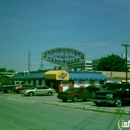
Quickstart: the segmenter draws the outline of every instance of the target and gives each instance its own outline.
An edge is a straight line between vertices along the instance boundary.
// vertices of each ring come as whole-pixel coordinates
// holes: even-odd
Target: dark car
[[[104,89],[101,91],[99,91],[95,92],[95,95],[93,101],[96,105],[112,104],[118,107],[122,106],[123,103],[130,103],[130,84],[118,83],[110,83],[105,85],[105,89]]]
[[[94,90],[91,91],[91,88],[87,87],[88,88],[70,88],[63,92],[59,92],[57,96],[57,98],[61,99],[63,102],[67,102],[67,100],[72,100],[73,102],[77,102],[79,99],[85,101],[88,99],[92,99],[93,98],[93,94]]]

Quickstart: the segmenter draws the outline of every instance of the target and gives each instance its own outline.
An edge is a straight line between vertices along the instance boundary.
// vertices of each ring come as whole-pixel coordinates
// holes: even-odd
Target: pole
[[[124,46],[125,46],[125,54],[126,66],[126,82],[127,84],[128,77],[128,73],[127,60],[127,56],[128,58],[127,51],[127,47],[130,47],[130,45],[124,44],[121,45]]]
[[[128,77],[127,68],[127,44],[126,47],[126,52],[125,56],[126,62],[126,84],[127,82]]]
[[[30,71],[30,50],[28,53],[28,71]]]

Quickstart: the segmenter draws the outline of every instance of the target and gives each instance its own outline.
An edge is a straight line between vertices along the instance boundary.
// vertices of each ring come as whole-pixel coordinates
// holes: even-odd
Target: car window
[[[85,90],[82,88],[80,88],[75,91],[77,92],[83,92]]]
[[[130,91],[130,85],[128,84],[123,84],[123,91],[125,88],[126,91]]]
[[[37,89],[43,89],[43,87],[39,86],[41,87],[37,87]]]
[[[34,89],[38,87],[34,86],[29,89]]]
[[[50,89],[47,87],[42,87],[42,89]]]
[[[106,90],[121,90],[122,88],[122,84],[110,84],[106,86]]]
[[[76,88],[70,88],[64,91],[69,92],[75,91]]]

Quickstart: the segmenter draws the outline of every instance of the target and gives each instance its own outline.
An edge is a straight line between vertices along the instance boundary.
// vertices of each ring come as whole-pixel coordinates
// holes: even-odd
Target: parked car
[[[14,92],[15,87],[20,86],[18,85],[24,84],[24,81],[15,81],[12,83],[1,83],[1,88],[4,93],[9,93]]]
[[[93,99],[93,95],[94,89],[92,92],[91,89],[92,88],[88,87],[86,88],[69,88],[63,92],[58,92],[57,98],[61,99],[63,102],[67,102],[67,100],[72,100],[73,102],[77,102],[79,99],[85,101],[88,99]]]
[[[51,96],[51,95],[56,93],[55,89],[49,88],[48,86],[42,85],[37,85],[39,86],[35,86],[31,88],[26,90],[22,90],[21,93],[22,94],[26,95],[24,96],[28,96],[41,95],[46,95]]]
[[[100,105],[109,104],[107,105],[111,104],[117,106],[117,107],[121,107],[123,103],[130,103],[130,84],[120,83],[121,84],[117,83],[110,83],[105,85],[105,89],[104,89],[101,91],[99,91],[95,92],[95,95],[93,101],[96,105]]]

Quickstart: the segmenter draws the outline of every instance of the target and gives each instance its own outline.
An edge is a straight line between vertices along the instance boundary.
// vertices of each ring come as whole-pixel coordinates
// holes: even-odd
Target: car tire
[[[3,90],[2,89],[3,93],[7,93],[7,90]]]
[[[34,93],[33,92],[29,92],[28,95],[30,96],[34,96]]]
[[[67,99],[64,99],[61,101],[66,102],[67,102]]]
[[[83,99],[83,101],[87,101],[87,99]]]
[[[72,100],[73,102],[77,102],[78,101],[78,97],[76,96],[74,96]]]
[[[115,98],[115,106],[117,107],[121,107],[122,105],[122,99],[120,97],[116,97],[118,98]]]
[[[47,94],[48,96],[52,96],[52,92],[48,92]]]

